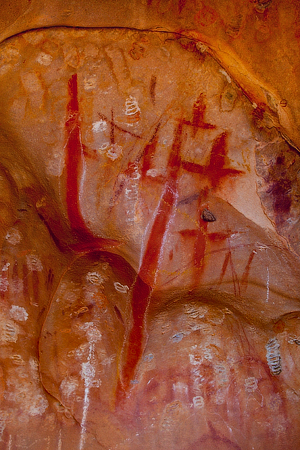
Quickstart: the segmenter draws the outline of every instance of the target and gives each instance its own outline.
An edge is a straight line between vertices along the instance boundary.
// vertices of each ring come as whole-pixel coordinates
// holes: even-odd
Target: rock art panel
[[[186,450],[199,449],[295,449],[300,436],[299,408],[299,291],[300,285],[298,202],[300,157],[298,153],[298,131],[291,125],[294,111],[278,94],[226,52],[229,47],[216,35],[225,3],[147,1],[136,5],[137,11],[154,12],[164,26],[175,11],[176,29],[153,29],[149,26],[105,26],[86,24],[83,13],[77,23],[52,23],[59,9],[54,2],[52,19],[36,30],[30,24],[42,22],[34,0],[25,26],[17,32],[8,31],[0,46],[0,184],[0,234],[1,240],[0,279],[0,449],[61,449]],[[273,39],[269,22],[276,20],[272,2],[244,2],[238,11],[234,2],[227,2],[226,39],[238,41],[248,26],[246,18],[251,14],[258,15],[253,40],[260,45]],[[179,26],[182,19],[186,26],[192,21],[196,28]],[[64,20],[74,17],[64,10]],[[22,26],[22,17],[12,27]],[[119,7],[135,11],[124,3]]]

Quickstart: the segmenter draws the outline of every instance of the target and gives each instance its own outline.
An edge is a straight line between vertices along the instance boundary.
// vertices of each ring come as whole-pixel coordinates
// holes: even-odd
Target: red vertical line
[[[214,129],[217,127],[216,126],[205,122],[204,117],[206,109],[206,107],[203,94],[200,94],[193,106],[192,124],[193,128],[193,137],[195,137],[197,132],[198,128],[205,129]]]
[[[187,0],[179,0],[178,5],[178,9],[180,15],[182,11],[185,7]]]
[[[160,122],[155,129],[153,135],[150,140],[146,145],[143,154],[142,172],[142,176],[145,177],[147,173],[147,171],[151,168],[152,164],[152,158],[154,157],[158,141],[158,137],[157,134],[160,126]]]
[[[225,132],[215,138],[213,142],[208,169],[211,174],[211,183],[213,188],[217,187],[221,178],[222,178],[224,169],[225,159],[227,152],[227,132]]]
[[[114,145],[115,143],[115,131],[114,116],[113,107],[111,110],[111,115],[110,132],[110,137],[111,145]]]
[[[68,215],[73,230],[80,233],[85,227],[79,208],[78,202],[79,198],[79,185],[78,181],[80,173],[80,166],[82,163],[83,155],[83,151],[80,138],[79,117],[78,91],[77,84],[77,74],[74,74],[70,79],[68,83],[69,97],[69,102],[67,106],[68,118],[65,125],[68,134],[66,148],[66,168],[67,172],[66,176],[67,180],[67,192],[66,196]]]
[[[126,392],[129,387],[135,372],[136,367],[142,355],[144,348],[144,342],[146,337],[145,326],[145,316],[150,300],[153,287],[155,283],[156,274],[164,238],[177,196],[177,178],[180,167],[180,153],[182,142],[181,138],[182,134],[182,121],[177,127],[168,163],[167,178],[164,190],[154,221],[140,268],[138,275],[133,287],[131,296],[132,316],[132,323],[131,328],[124,344],[125,360],[121,370],[120,379],[122,387],[118,386],[117,394],[117,401],[121,396],[119,391],[121,389]]]
[[[150,234],[140,269],[138,274],[145,280],[149,279],[151,285],[154,283],[163,240],[177,196],[177,177],[181,162],[180,156],[182,129],[182,123],[181,121],[177,127],[168,163],[167,175],[167,179],[164,190]]]
[[[234,287],[234,295],[237,296],[237,295],[240,296],[240,286],[236,271],[235,270],[234,266],[233,261],[231,250],[230,251],[230,260],[229,258],[231,268],[232,278],[233,283]]]
[[[151,76],[150,85],[150,97],[153,105],[155,105],[155,91],[157,80],[156,76],[154,75]]]
[[[198,286],[199,284],[199,278],[201,275],[204,269],[204,261],[206,246],[206,235],[205,233],[207,229],[207,223],[204,223],[204,231],[203,233],[203,228],[201,224],[201,218],[199,221],[199,228],[197,231],[196,238],[194,246],[194,256],[195,278],[195,285]]]
[[[245,269],[241,279],[241,285],[247,287],[251,264],[256,253],[256,252],[257,251],[253,250],[250,255]]]
[[[12,278],[13,285],[14,284],[17,288],[19,281],[19,270],[18,260],[15,260],[13,267]]]
[[[222,282],[226,272],[228,265],[231,253],[230,250],[226,255],[224,260],[221,273],[218,284],[220,285]]]
[[[47,277],[45,280],[45,283],[47,292],[49,292],[49,290],[51,290],[53,282],[54,276],[52,269],[50,268],[48,272]]]
[[[66,152],[66,180],[67,190],[66,194],[67,210],[70,223],[72,229],[75,234],[84,244],[78,243],[78,251],[84,251],[86,247],[92,247],[103,248],[106,246],[113,246],[119,243],[112,240],[100,238],[95,238],[86,226],[80,211],[79,200],[80,198],[79,183],[82,167],[84,163],[83,147],[81,142],[79,110],[78,95],[77,74],[73,74],[68,83],[69,99],[67,107],[68,116],[65,125],[67,135]],[[77,249],[75,245],[75,250]]]
[[[33,296],[33,304],[39,304],[39,272],[35,270],[31,271],[32,277]]]

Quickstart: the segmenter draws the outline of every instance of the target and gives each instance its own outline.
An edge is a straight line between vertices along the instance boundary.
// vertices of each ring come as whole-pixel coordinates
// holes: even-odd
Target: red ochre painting
[[[267,450],[295,450],[300,448],[300,177],[300,117],[299,2],[291,0],[134,0],[76,0],[64,5],[60,0],[3,1],[0,23],[0,371],[0,450]]]

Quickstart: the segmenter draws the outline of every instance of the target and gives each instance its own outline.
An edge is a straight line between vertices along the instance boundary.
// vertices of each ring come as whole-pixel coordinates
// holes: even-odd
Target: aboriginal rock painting
[[[182,450],[294,448],[299,436],[298,400],[299,380],[299,291],[300,273],[297,217],[299,190],[297,183],[300,158],[278,125],[266,126],[270,114],[267,105],[254,103],[252,93],[242,88],[201,42],[178,33],[121,29],[83,29],[51,28],[25,32],[1,44],[0,122],[3,133],[1,160],[1,237],[2,241],[0,287],[0,441],[3,449],[113,449]],[[216,19],[213,8],[208,8],[194,19],[212,25]],[[180,15],[187,2],[179,2]],[[161,2],[152,2],[147,5],[161,7]],[[240,26],[231,24],[231,33]]]

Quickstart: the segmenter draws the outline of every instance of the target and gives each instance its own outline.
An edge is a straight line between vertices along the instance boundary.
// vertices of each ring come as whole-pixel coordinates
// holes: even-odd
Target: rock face
[[[269,2],[240,3],[241,12],[222,24],[226,39],[216,30],[226,7],[236,8],[235,2],[219,2],[218,6],[189,2],[153,2],[131,4],[121,2],[114,18],[105,1],[90,5],[88,16],[78,1],[78,11],[67,15],[54,1],[51,12],[34,0],[29,9],[23,4],[23,16],[2,28],[0,76],[0,209],[1,264],[0,283],[0,449],[114,449],[131,450],[256,449],[295,450],[299,441],[300,290],[298,150],[297,107],[288,87],[278,91],[278,78],[264,77],[266,62],[256,77],[237,55],[240,41],[247,29],[246,16],[258,18],[255,35],[247,39],[255,45],[276,41],[268,24],[277,18],[288,25],[292,15],[278,2],[278,10]],[[294,47],[293,40],[283,54],[290,58]],[[162,30],[150,29],[161,19]],[[100,7],[106,14],[95,17]]]

